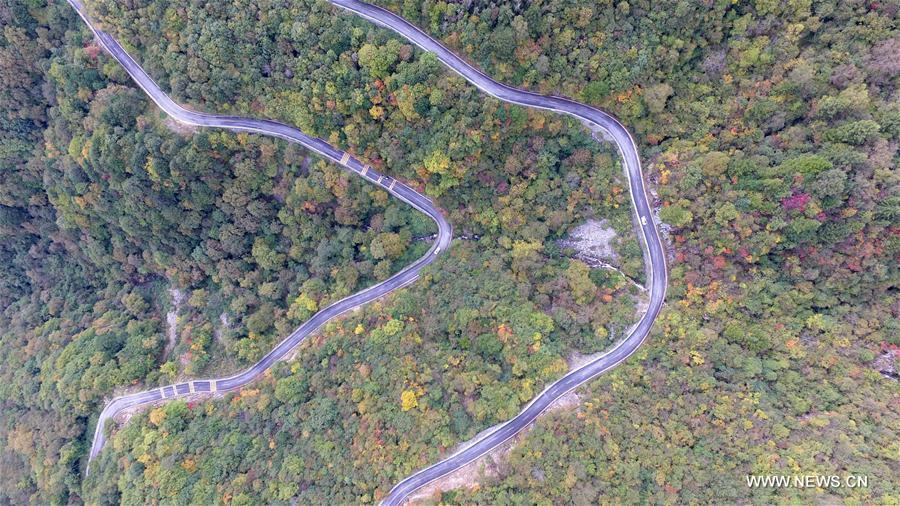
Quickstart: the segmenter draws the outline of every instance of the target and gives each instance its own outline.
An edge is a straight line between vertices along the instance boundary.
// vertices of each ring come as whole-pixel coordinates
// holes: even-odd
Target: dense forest
[[[337,321],[251,388],[211,400],[176,401],[137,413],[114,437],[83,480],[89,437],[105,396],[187,377],[230,372],[251,363],[317,308],[388,276],[426,250],[432,226],[404,204],[297,148],[269,138],[179,127],[153,107],[63,2],[0,0],[0,308],[0,501],[18,504],[375,503],[399,479],[447,454],[459,443],[514,414],[547,383],[565,373],[571,355],[604,350],[633,323],[642,295],[627,278],[642,281],[642,259],[633,233],[628,194],[614,151],[566,118],[507,105],[484,96],[433,59],[390,33],[319,1],[174,2],[165,0],[89,1],[87,6],[175,99],[193,109],[280,119],[352,152],[434,197],[462,238],[415,285]],[[900,42],[896,2],[609,2],[539,0],[530,2],[383,2],[498,78],[540,92],[568,95],[613,112],[635,133],[671,246],[668,304],[645,347],[624,365],[581,390],[577,409],[548,415],[517,443],[500,469],[487,470],[478,488],[434,495],[447,504],[821,501],[896,502],[898,301],[898,175]],[[588,268],[557,242],[586,218],[606,218],[616,230],[619,272]],[[745,474],[867,474],[869,488],[824,491],[749,489]]]

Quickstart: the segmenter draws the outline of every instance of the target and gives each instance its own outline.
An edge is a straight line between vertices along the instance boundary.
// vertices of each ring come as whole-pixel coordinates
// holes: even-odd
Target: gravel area
[[[177,319],[180,308],[185,299],[185,293],[176,288],[170,288],[169,293],[172,299],[173,309],[166,314],[167,332],[167,342],[163,354],[163,361],[167,358],[174,348],[177,341]]]
[[[573,229],[567,238],[559,241],[561,247],[575,249],[575,257],[592,267],[600,267],[609,262],[615,262],[618,257],[612,245],[617,233],[605,220],[589,219],[584,223]]]

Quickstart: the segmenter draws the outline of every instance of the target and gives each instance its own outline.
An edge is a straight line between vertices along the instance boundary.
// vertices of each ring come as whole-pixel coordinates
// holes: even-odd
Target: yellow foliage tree
[[[415,392],[411,390],[406,390],[401,393],[402,411],[408,411],[418,406],[417,398]]]
[[[424,159],[424,164],[427,171],[433,174],[447,174],[449,171],[451,161],[448,155],[442,151],[436,150]]]
[[[374,106],[369,109],[369,113],[372,118],[377,120],[383,118],[385,113],[384,108],[375,104]]]
[[[164,410],[161,408],[157,408],[150,411],[149,418],[151,423],[158,427],[164,421],[166,416]]]

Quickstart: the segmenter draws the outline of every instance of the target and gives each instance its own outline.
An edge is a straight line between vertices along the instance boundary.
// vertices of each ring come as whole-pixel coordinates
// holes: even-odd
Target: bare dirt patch
[[[215,341],[221,343],[225,330],[231,329],[231,322],[227,312],[222,312],[219,316],[220,326],[217,326],[214,330],[214,337]]]
[[[605,354],[608,350],[602,350],[598,352],[590,354],[582,354],[574,350],[567,359],[569,366],[569,371],[575,370],[599,358]]]
[[[516,442],[521,435],[527,433],[528,428],[506,443],[485,455],[447,475],[438,479],[415,492],[407,498],[407,504],[429,504],[438,502],[442,493],[451,490],[464,488],[474,490],[479,489],[481,480],[499,476],[503,465],[509,453],[514,447]]]
[[[301,352],[301,349],[307,344],[308,340],[304,340],[295,346],[278,361],[283,362],[291,362],[297,359],[297,358]]]
[[[888,348],[880,355],[876,359],[873,363],[873,368],[883,375],[885,377],[897,381],[900,377],[895,368],[895,361],[897,356],[900,356],[900,349]]]
[[[622,335],[623,337],[629,335],[634,328],[650,307],[650,301],[649,292],[640,285],[637,284],[632,281],[637,286],[643,290],[634,297],[633,296],[635,313],[635,323],[629,328],[627,332]],[[615,332],[610,333],[615,337]]]
[[[616,231],[604,220],[590,219],[572,230],[566,239],[560,240],[557,244],[563,248],[572,248],[575,252],[573,257],[583,262],[591,268],[611,270],[620,273],[623,277],[640,290],[645,290],[644,286],[634,280],[618,267],[618,256],[613,245],[617,236]]]
[[[171,311],[167,312],[166,316],[167,330],[167,342],[163,354],[163,360],[165,361],[175,347],[177,339],[177,326],[178,314],[185,299],[185,293],[176,288],[170,288],[168,291],[172,300],[173,307]]]
[[[580,407],[582,400],[581,396],[576,389],[564,395],[555,401],[544,414],[563,411],[576,411]]]
[[[538,420],[550,413],[568,411],[577,411],[583,401],[577,391],[572,391],[559,398],[531,424],[506,442],[481,457],[449,474],[429,484],[408,497],[408,504],[429,504],[438,502],[442,493],[451,490],[463,488],[477,490],[484,478],[494,478],[502,475],[504,466],[510,453],[530,431]],[[456,453],[470,446],[500,426],[496,425],[484,430],[467,442],[460,444]]]
[[[590,219],[572,230],[567,238],[559,241],[559,245],[565,248],[571,248],[575,250],[575,257],[592,267],[600,267],[619,259],[613,247],[613,242],[616,237],[616,231],[604,220]]]
[[[171,131],[179,135],[186,136],[191,136],[198,130],[197,126],[190,125],[176,121],[172,117],[168,116],[162,122],[165,127]]]

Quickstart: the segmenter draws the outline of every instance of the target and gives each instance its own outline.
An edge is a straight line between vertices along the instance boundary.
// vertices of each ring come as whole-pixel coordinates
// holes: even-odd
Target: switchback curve
[[[621,363],[637,350],[646,338],[663,304],[667,287],[667,274],[664,249],[653,221],[651,209],[646,193],[636,143],[626,128],[612,116],[595,108],[561,97],[541,95],[511,87],[495,81],[460,58],[438,42],[402,18],[384,9],[356,0],[328,0],[333,4],[396,32],[421,48],[436,55],[439,60],[481,90],[503,101],[570,115],[577,118],[592,130],[605,132],[618,147],[629,182],[629,190],[636,216],[648,275],[649,305],[628,336],[603,355],[562,377],[537,396],[515,417],[473,442],[465,449],[408,477],[396,485],[381,502],[386,505],[400,505],[411,493],[484,455],[523,430],[560,397]],[[171,100],[113,38],[95,27],[78,0],[68,0],[91,29],[102,45],[125,69],[158,106],[178,121],[194,125],[229,129],[270,135],[298,143],[378,185],[433,219],[439,227],[437,239],[427,254],[389,279],[340,301],[319,312],[293,332],[258,363],[239,374],[224,379],[191,381],[116,398],[105,407],[98,422],[89,459],[95,457],[104,443],[103,424],[124,408],[189,394],[196,391],[234,390],[251,381],[329,319],[415,281],[420,270],[449,246],[453,230],[429,200],[403,184],[377,174],[354,157],[296,129],[278,122],[198,113],[186,110]]]
[[[338,164],[369,182],[380,187],[428,216],[437,224],[438,231],[436,239],[426,254],[386,280],[338,301],[319,311],[290,334],[254,365],[234,375],[218,379],[193,380],[151,389],[114,398],[102,409],[94,433],[88,463],[100,452],[105,443],[105,423],[124,409],[197,393],[236,390],[254,380],[329,320],[414,282],[423,268],[433,262],[441,252],[448,248],[452,237],[452,227],[430,200],[403,183],[379,173],[347,152],[336,149],[324,141],[307,135],[298,129],[275,121],[199,113],[187,110],[171,100],[131,57],[115,39],[95,26],[79,0],[68,0],[95,35],[100,44],[122,65],[132,78],[160,108],[176,120],[191,125],[257,133],[277,137],[303,146]]]
[[[636,143],[626,128],[616,119],[607,113],[563,97],[546,96],[522,90],[497,82],[459,57],[421,30],[394,13],[358,0],[328,0],[333,4],[395,32],[424,50],[433,54],[445,65],[484,92],[506,102],[570,115],[580,120],[593,131],[603,131],[615,143],[622,158],[629,185],[631,199],[636,214],[648,277],[649,303],[648,308],[626,337],[603,355],[569,373],[550,385],[530,402],[518,415],[474,441],[464,449],[437,463],[417,472],[398,483],[382,501],[382,505],[390,506],[399,505],[414,491],[474,461],[519,433],[562,396],[621,363],[636,351],[645,340],[663,304],[667,287],[667,271],[664,248],[658,234],[644,186],[641,166]]]

